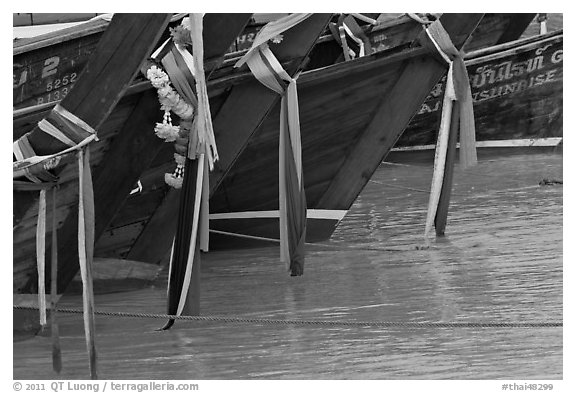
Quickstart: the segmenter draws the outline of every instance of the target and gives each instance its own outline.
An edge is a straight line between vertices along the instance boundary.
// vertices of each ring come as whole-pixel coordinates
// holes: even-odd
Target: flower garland
[[[147,71],[146,76],[151,83],[157,90],[160,104],[164,114],[162,123],[157,123],[154,130],[155,134],[166,142],[175,142],[175,151],[174,158],[177,165],[174,173],[165,173],[165,182],[169,185],[175,188],[182,188],[186,153],[189,139],[192,128],[192,120],[194,117],[194,108],[183,99],[180,96],[172,87],[168,75],[161,69],[153,64]],[[171,111],[182,119],[179,126],[172,125]]]

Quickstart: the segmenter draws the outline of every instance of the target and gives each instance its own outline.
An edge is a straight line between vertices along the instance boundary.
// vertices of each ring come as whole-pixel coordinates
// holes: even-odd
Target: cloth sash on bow
[[[299,113],[296,81],[287,74],[270,49],[266,42],[310,16],[310,14],[293,14],[268,24],[258,34],[253,45],[245,56],[236,63],[235,68],[247,63],[255,77],[263,84],[270,89],[281,95],[279,159],[279,196],[280,238],[280,260],[285,263],[293,276],[303,275],[304,259],[304,249],[306,230],[306,202],[302,172],[302,164]]]
[[[57,185],[57,178],[48,171],[58,165],[62,156],[77,151],[78,157],[79,178],[78,253],[83,288],[84,324],[92,378],[96,377],[96,350],[94,342],[94,299],[92,283],[92,266],[94,243],[94,212],[93,189],[90,165],[90,151],[87,145],[97,139],[96,132],[91,126],[58,104],[46,119],[41,120],[38,124],[39,129],[61,142],[66,147],[58,153],[41,156],[36,155],[26,134],[13,143],[13,150],[16,160],[13,164],[14,189],[25,190],[40,189],[39,207],[36,240],[37,248],[38,290],[40,317],[40,323],[43,327],[46,323],[45,276],[46,195],[46,189]],[[55,218],[56,211],[54,190],[52,237],[52,273],[56,275],[56,251],[57,247]],[[26,177],[34,183],[26,183],[16,179]]]
[[[192,278],[192,272],[198,253],[196,247],[198,235],[200,251],[208,251],[209,237],[209,182],[208,171],[214,169],[214,162],[219,160],[213,130],[204,71],[204,58],[202,30],[203,14],[190,14],[188,29],[191,33],[193,55],[174,43],[169,53],[162,58],[162,63],[178,93],[196,110],[192,130],[188,144],[188,151],[180,207],[177,232],[171,252],[167,293],[168,297],[168,314],[179,316],[184,312]],[[174,319],[170,319],[161,329],[167,331],[174,323]],[[197,164],[196,179],[191,178],[192,173],[193,159]]]
[[[329,27],[332,34],[338,43],[342,46],[344,58],[345,61],[349,61],[356,57],[362,57],[368,54],[372,53],[371,43],[361,27],[356,22],[355,18],[365,21],[370,21],[369,23],[373,24],[377,22],[370,18],[366,18],[359,14],[354,14],[346,15],[342,14],[336,23],[331,23]],[[357,47],[357,52],[351,48],[348,42],[347,38],[348,36]]]
[[[438,19],[429,25],[425,30],[435,49],[449,65],[442,108],[441,120],[436,149],[431,192],[426,220],[425,233],[426,238],[431,230],[436,214],[443,182],[451,120],[453,110],[459,110],[460,162],[464,168],[475,165],[477,161],[473,104],[468,75],[462,54],[454,46],[448,34]]]

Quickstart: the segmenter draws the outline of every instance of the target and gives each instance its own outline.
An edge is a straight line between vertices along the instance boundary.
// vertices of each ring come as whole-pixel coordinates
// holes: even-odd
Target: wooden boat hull
[[[122,202],[138,179],[141,172],[155,155],[157,150],[165,145],[152,132],[157,120],[162,118],[156,93],[146,84],[145,88],[122,89],[120,99],[109,105],[113,107],[98,127],[98,142],[90,146],[91,153],[91,165],[94,171],[94,185],[96,216],[96,234],[101,233],[107,225],[118,204]],[[13,237],[14,245],[14,293],[34,291],[35,261],[35,229],[37,217],[37,195],[14,191]],[[59,260],[62,288],[71,280],[77,269],[74,254],[77,222],[74,211],[77,201],[77,172],[74,166],[67,165],[59,174],[58,204],[56,214],[58,223],[59,251]],[[235,14],[220,18],[213,14],[207,18],[208,24],[204,31],[212,36],[207,43],[210,47],[205,50],[206,70],[210,71],[248,21],[251,14]],[[47,112],[41,110],[37,113],[28,115],[24,113],[14,124],[14,139],[34,129],[36,122],[45,116]],[[145,56],[149,56],[152,51],[150,46],[150,51],[134,61],[129,71],[131,76],[127,83],[132,79]],[[96,99],[100,97],[91,90],[83,93]],[[99,61],[99,55],[95,55],[86,68]],[[150,133],[141,133],[142,129],[150,129]],[[148,45],[155,45],[161,41],[157,40]],[[77,86],[69,94],[79,91]],[[222,30],[221,22],[227,24]]]
[[[152,161],[157,160],[162,163],[160,176],[161,192],[165,192],[164,172],[172,172],[174,167],[174,146],[164,143],[153,134],[155,122],[162,118],[156,94],[147,81],[142,83],[137,82],[128,90],[99,131],[100,142],[92,146],[92,163],[94,167],[94,182],[96,213],[96,238],[110,239],[104,231],[115,218],[117,210],[140,177],[145,183],[146,169]],[[221,131],[220,122],[233,116],[241,116],[245,120],[247,112],[240,109],[244,106],[249,110],[256,110],[250,119],[258,124],[267,113],[279,97],[256,81],[247,70],[232,68],[236,59],[231,59],[210,73],[211,109],[219,115],[214,117],[215,132],[219,141],[220,160],[217,172],[224,173],[227,169],[226,162],[232,162],[239,123],[235,122],[235,133],[227,128]],[[14,292],[29,292],[34,290],[34,254],[36,207],[29,204],[18,211],[14,218],[14,256]],[[298,71],[308,52],[328,22],[331,14],[315,14],[285,34],[283,44],[273,50],[289,74]],[[65,246],[72,241],[76,224],[74,213],[74,171],[65,169],[59,181],[67,184],[61,192],[57,214],[59,223],[59,261],[74,261],[74,253]],[[224,54],[244,26],[239,27],[224,47],[215,49],[214,40],[223,42],[226,37],[221,32],[230,33],[231,23],[225,21],[240,14],[229,14],[220,17],[210,14],[204,20],[210,19],[214,35],[205,27],[204,32],[206,41],[205,60],[210,61]],[[15,136],[27,132],[44,113],[25,114],[14,123],[18,125]],[[58,282],[69,282],[76,271],[66,263]],[[242,99],[244,93],[255,92],[252,98],[259,98],[260,106]],[[108,231],[114,241],[124,231]],[[248,137],[254,126],[247,122],[244,127]],[[135,211],[128,209],[127,213],[141,215],[141,206],[137,206]],[[116,243],[114,247],[116,251],[123,248]],[[98,250],[95,256],[103,256]],[[22,204],[15,201],[15,207]],[[207,71],[212,70],[205,65]]]
[[[402,129],[442,74],[444,65],[420,49],[408,48],[422,27],[415,23],[414,36],[407,42],[391,40],[386,51],[378,51],[367,57],[302,74],[299,80],[299,89],[303,142],[304,174],[309,206],[308,241],[320,241],[329,237],[395,139],[394,133],[384,136],[378,133],[380,126],[390,114],[382,105],[387,92],[392,95],[399,94],[396,87],[398,79],[418,92],[408,101],[412,110],[402,110],[404,116],[395,120],[394,131]],[[277,209],[277,137],[278,111],[277,107],[271,115],[264,119],[238,157],[234,158],[232,170],[211,175],[213,231],[230,232],[239,227],[249,230],[245,234],[276,239],[277,222],[274,216]],[[168,189],[163,180],[165,172],[171,172],[174,166],[172,146],[164,145],[152,154],[135,150],[131,164],[140,171],[139,182],[143,191],[130,195],[105,225],[96,245],[95,256],[109,258],[130,258],[157,263],[163,258],[149,259],[133,250],[143,242],[145,232],[158,218],[175,222],[175,216],[161,217],[178,197],[178,193]],[[159,117],[154,94],[141,84],[136,83],[122,99],[99,133],[102,142],[92,156],[94,163],[104,162],[109,145],[123,127],[134,128],[130,116],[145,118],[140,124],[152,123]],[[32,290],[30,276],[35,268],[33,263],[35,212],[31,209],[22,213],[15,227],[14,240],[15,292]],[[251,79],[250,75],[235,75],[233,80],[227,78],[227,71],[217,70],[213,74],[214,82],[209,84],[213,114],[218,113],[229,96],[230,87]],[[63,197],[57,214],[61,225],[71,226],[68,212],[74,205],[74,195],[71,191]],[[230,220],[222,218],[222,214],[270,210],[272,217]],[[15,137],[30,129],[42,116],[41,112],[15,121]],[[378,148],[369,152],[368,164],[354,165],[365,139]],[[414,72],[427,87],[413,86],[402,71],[405,67]],[[341,193],[333,190],[340,189],[342,178],[358,179]],[[168,252],[173,232],[168,223],[165,232],[170,241],[160,248]],[[148,169],[141,170],[136,162],[140,158],[149,162]],[[332,64],[337,58],[328,56],[324,63],[315,63],[319,67]],[[75,177],[72,169],[61,174],[69,182]],[[214,232],[210,247],[217,247],[220,234]],[[431,72],[421,75],[418,70],[422,66]],[[353,167],[358,167],[359,173],[348,174]],[[353,100],[355,110],[351,112],[349,100]],[[146,241],[146,246],[153,249],[156,245]],[[310,64],[318,59],[312,53]],[[404,52],[407,48],[411,54],[406,57]],[[460,26],[462,31],[473,28]],[[337,46],[336,57],[342,50]],[[380,143],[370,142],[375,137]]]
[[[359,122],[355,127],[364,127],[371,114],[367,108],[351,111],[347,99],[364,95],[365,91],[350,92],[346,89],[356,83],[369,90],[374,80],[369,78],[363,83],[364,76],[360,73],[354,78],[342,78],[340,82],[330,81],[330,70],[339,69],[329,67],[321,71],[328,79],[323,82],[323,89],[308,80],[309,71],[301,74],[299,81],[299,94],[302,129],[305,183],[308,202],[307,242],[326,240],[332,233],[361,189],[360,185],[339,204],[319,201],[320,192],[316,190],[330,182],[330,178],[342,162],[355,139],[343,137],[340,151],[332,155],[323,152],[338,142],[341,135],[322,134],[331,129],[325,119],[339,119],[330,124],[350,138],[353,134],[352,123]],[[278,108],[265,120],[231,170],[213,193],[211,199],[211,249],[269,244],[274,244],[278,236],[277,205],[277,158],[273,157],[277,149],[277,136]],[[161,222],[168,234],[173,233],[171,227],[176,220],[167,207],[178,201],[174,191],[167,192],[162,183],[163,173],[171,168],[167,161],[172,153],[166,148],[141,177],[143,191],[131,195],[97,244],[97,254],[107,257],[145,259],[156,263],[159,256],[134,252],[146,232],[147,226]],[[420,24],[404,16],[384,25],[368,38],[373,42],[373,59],[381,55],[377,52],[386,51],[387,57],[407,49],[422,30]],[[491,45],[502,40],[506,36],[516,38],[528,25],[534,15],[514,15],[486,14],[478,26],[483,32],[468,40],[467,45]],[[335,62],[342,55],[342,48],[330,37],[321,37],[311,54],[307,69],[323,68]],[[317,161],[329,168],[324,175],[317,175],[324,169],[318,169]],[[262,144],[260,134],[267,135],[269,140]],[[330,111],[333,102],[337,105],[336,113]],[[370,63],[365,59],[356,59],[359,64]],[[352,112],[364,117],[364,124]],[[319,98],[326,101],[320,103],[311,103]],[[368,97],[364,102],[375,104]],[[211,176],[211,188],[215,179]],[[349,65],[339,65],[345,69]],[[372,70],[373,76],[379,72]],[[258,237],[270,239],[262,241]]]
[[[376,92],[391,90],[392,81],[396,81],[400,74],[395,65],[384,62],[379,68],[365,68],[356,74],[353,68],[340,76],[337,71],[329,80],[314,81],[313,71],[300,77],[299,88],[302,134],[304,179],[308,204],[307,242],[327,241],[363,187],[362,182],[352,185],[349,190],[338,190],[332,183],[341,173],[352,146],[361,138],[374,113],[378,100],[394,100],[402,97],[381,96]],[[277,151],[277,113],[268,118],[252,139],[245,152],[211,198],[211,246],[218,248],[231,248],[256,245],[273,244],[278,237],[277,200],[277,162],[274,154],[268,153]],[[379,51],[378,40],[383,40],[382,49],[402,47],[402,42],[397,37],[401,35],[383,35],[378,33],[369,38],[374,45],[375,53]],[[474,33],[482,45],[501,41],[502,37],[492,31],[488,36],[481,34],[494,25],[495,17],[479,27],[481,33]],[[389,144],[377,149],[376,156],[383,160],[391,146]],[[347,196],[326,201],[326,194],[343,192]],[[363,178],[369,178],[368,172],[356,171],[356,175]],[[502,29],[499,34],[510,36],[510,30]],[[385,139],[386,127],[382,125],[381,138]],[[516,29],[514,34],[519,35],[523,29]],[[340,181],[341,187],[346,187],[346,181]],[[329,73],[330,67],[322,72]],[[521,23],[529,23],[528,18]],[[409,35],[402,38],[408,40]]]
[[[362,134],[382,99],[383,94],[394,84],[402,70],[406,59],[400,54],[395,58],[386,53],[377,53],[368,57],[302,74],[299,79],[300,116],[302,131],[304,176],[309,211],[308,230],[308,241],[319,241],[328,238],[342,218],[363,185],[358,187],[340,206],[322,205],[320,200],[346,158],[346,151]],[[249,237],[277,238],[277,173],[278,107],[252,135],[249,142],[228,173],[216,186],[211,198],[211,248],[217,248],[253,244],[255,239]],[[97,251],[108,257],[131,257],[131,249],[146,226],[148,216],[162,210],[162,206],[158,207],[158,201],[162,200],[161,205],[173,203],[165,200],[161,186],[153,190],[163,173],[162,164],[165,160],[158,159],[142,178],[142,187],[148,191],[133,195],[97,244]],[[234,241],[222,232],[240,234]],[[136,211],[136,205],[141,215],[129,214]],[[214,180],[211,176],[211,189]],[[236,218],[225,217],[230,214]]]
[[[62,100],[69,92],[99,41],[110,22],[104,19],[94,19],[79,25],[44,35],[42,40],[31,38],[20,39],[14,42],[13,73],[13,107],[17,109],[37,105],[45,105]],[[486,14],[475,33],[466,45],[468,51],[514,39],[524,30],[532,18],[534,14]],[[369,36],[373,52],[392,49],[406,44],[422,29],[420,24],[405,15],[378,26]],[[229,48],[229,52],[247,50],[250,46],[263,23],[257,23],[246,27],[244,31]],[[308,69],[317,68],[315,57],[319,55],[324,66],[327,54],[341,56],[341,48],[331,45],[325,45],[323,49],[315,50],[318,54],[312,53]],[[333,40],[332,36],[327,36],[319,42]],[[53,14],[45,14],[44,18],[48,18]]]
[[[106,19],[94,19],[75,26],[45,34],[40,37],[18,39],[14,42],[13,59],[13,105],[14,109],[24,108],[36,105],[48,105],[62,100],[72,88],[108,26],[110,22]],[[262,24],[254,24],[245,27],[243,33],[227,48],[227,52],[241,51],[249,48]],[[175,15],[172,19],[170,26],[175,27],[181,20],[183,15]]]
[[[550,143],[556,143],[563,137],[563,32],[559,31],[540,36],[528,38],[470,53],[466,61],[471,85],[476,126],[476,137],[479,146],[510,146],[526,144],[544,143],[547,138]],[[396,144],[397,148],[406,148],[416,146],[420,148],[433,148],[436,141],[439,124],[444,85],[443,81],[437,84]]]
[[[307,241],[322,241],[330,236],[364,185],[358,185],[341,203],[323,202],[320,197],[344,161],[347,153],[371,117],[381,97],[366,95],[366,91],[386,90],[397,76],[394,72],[383,73],[367,58],[353,60],[361,66],[348,77],[346,63],[322,69],[341,56],[342,50],[330,37],[320,39],[310,56],[308,68],[322,68],[319,73],[305,72],[299,77],[299,95],[303,143],[304,173],[308,204]],[[217,186],[211,198],[211,249],[269,244],[274,244],[278,236],[277,205],[277,141],[278,107],[251,138],[249,143],[234,164],[233,168]],[[167,214],[168,207],[178,199],[162,186],[162,175],[171,166],[165,164],[170,154],[168,150],[160,155],[141,178],[143,191],[130,196],[121,210],[97,244],[97,255],[119,258],[148,258],[149,256],[134,252],[134,248],[141,240],[141,235],[151,223]],[[422,29],[420,24],[404,16],[400,23],[396,22],[392,25],[397,31],[403,22],[412,35],[403,35],[401,39],[391,33],[382,36],[382,30],[369,39],[378,41],[385,46],[376,50],[370,59],[386,63],[378,52],[385,49],[387,58],[408,48]],[[501,29],[492,29],[489,40],[477,34],[477,41],[490,44],[500,41],[502,35],[512,28],[519,36],[533,16],[522,15],[521,20],[499,15],[488,15],[482,20],[488,26],[500,25]],[[164,221],[167,233],[171,233],[174,219]],[[333,75],[341,73],[340,79],[332,79]],[[330,130],[340,130],[339,134],[330,134]],[[383,148],[381,155],[392,146]],[[350,103],[350,99],[363,101]],[[211,188],[215,180],[211,176]],[[320,80],[316,75],[325,75]],[[273,240],[258,240],[259,237]],[[329,153],[331,146],[335,151]]]

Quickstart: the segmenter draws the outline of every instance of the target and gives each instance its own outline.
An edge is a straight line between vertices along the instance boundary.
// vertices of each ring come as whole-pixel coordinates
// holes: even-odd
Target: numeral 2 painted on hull
[[[14,56],[13,61],[13,105],[14,109],[60,100],[68,94],[94,49],[100,37],[100,35],[84,37],[80,40],[72,40],[61,44],[24,53]]]

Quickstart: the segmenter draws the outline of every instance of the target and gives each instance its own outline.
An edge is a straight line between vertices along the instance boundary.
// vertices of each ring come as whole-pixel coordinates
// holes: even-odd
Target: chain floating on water
[[[128,318],[168,319],[203,322],[244,323],[279,325],[304,325],[337,326],[377,327],[426,328],[554,328],[563,327],[563,322],[553,321],[511,322],[445,322],[439,321],[434,322],[378,321],[350,321],[285,319],[249,318],[244,317],[205,315],[207,316],[187,316],[183,315],[179,316],[164,314],[143,313],[114,311],[102,311],[94,310],[95,315]],[[61,313],[83,314],[81,309],[58,308],[57,311]],[[38,307],[14,305],[14,309],[20,309],[37,310]]]

